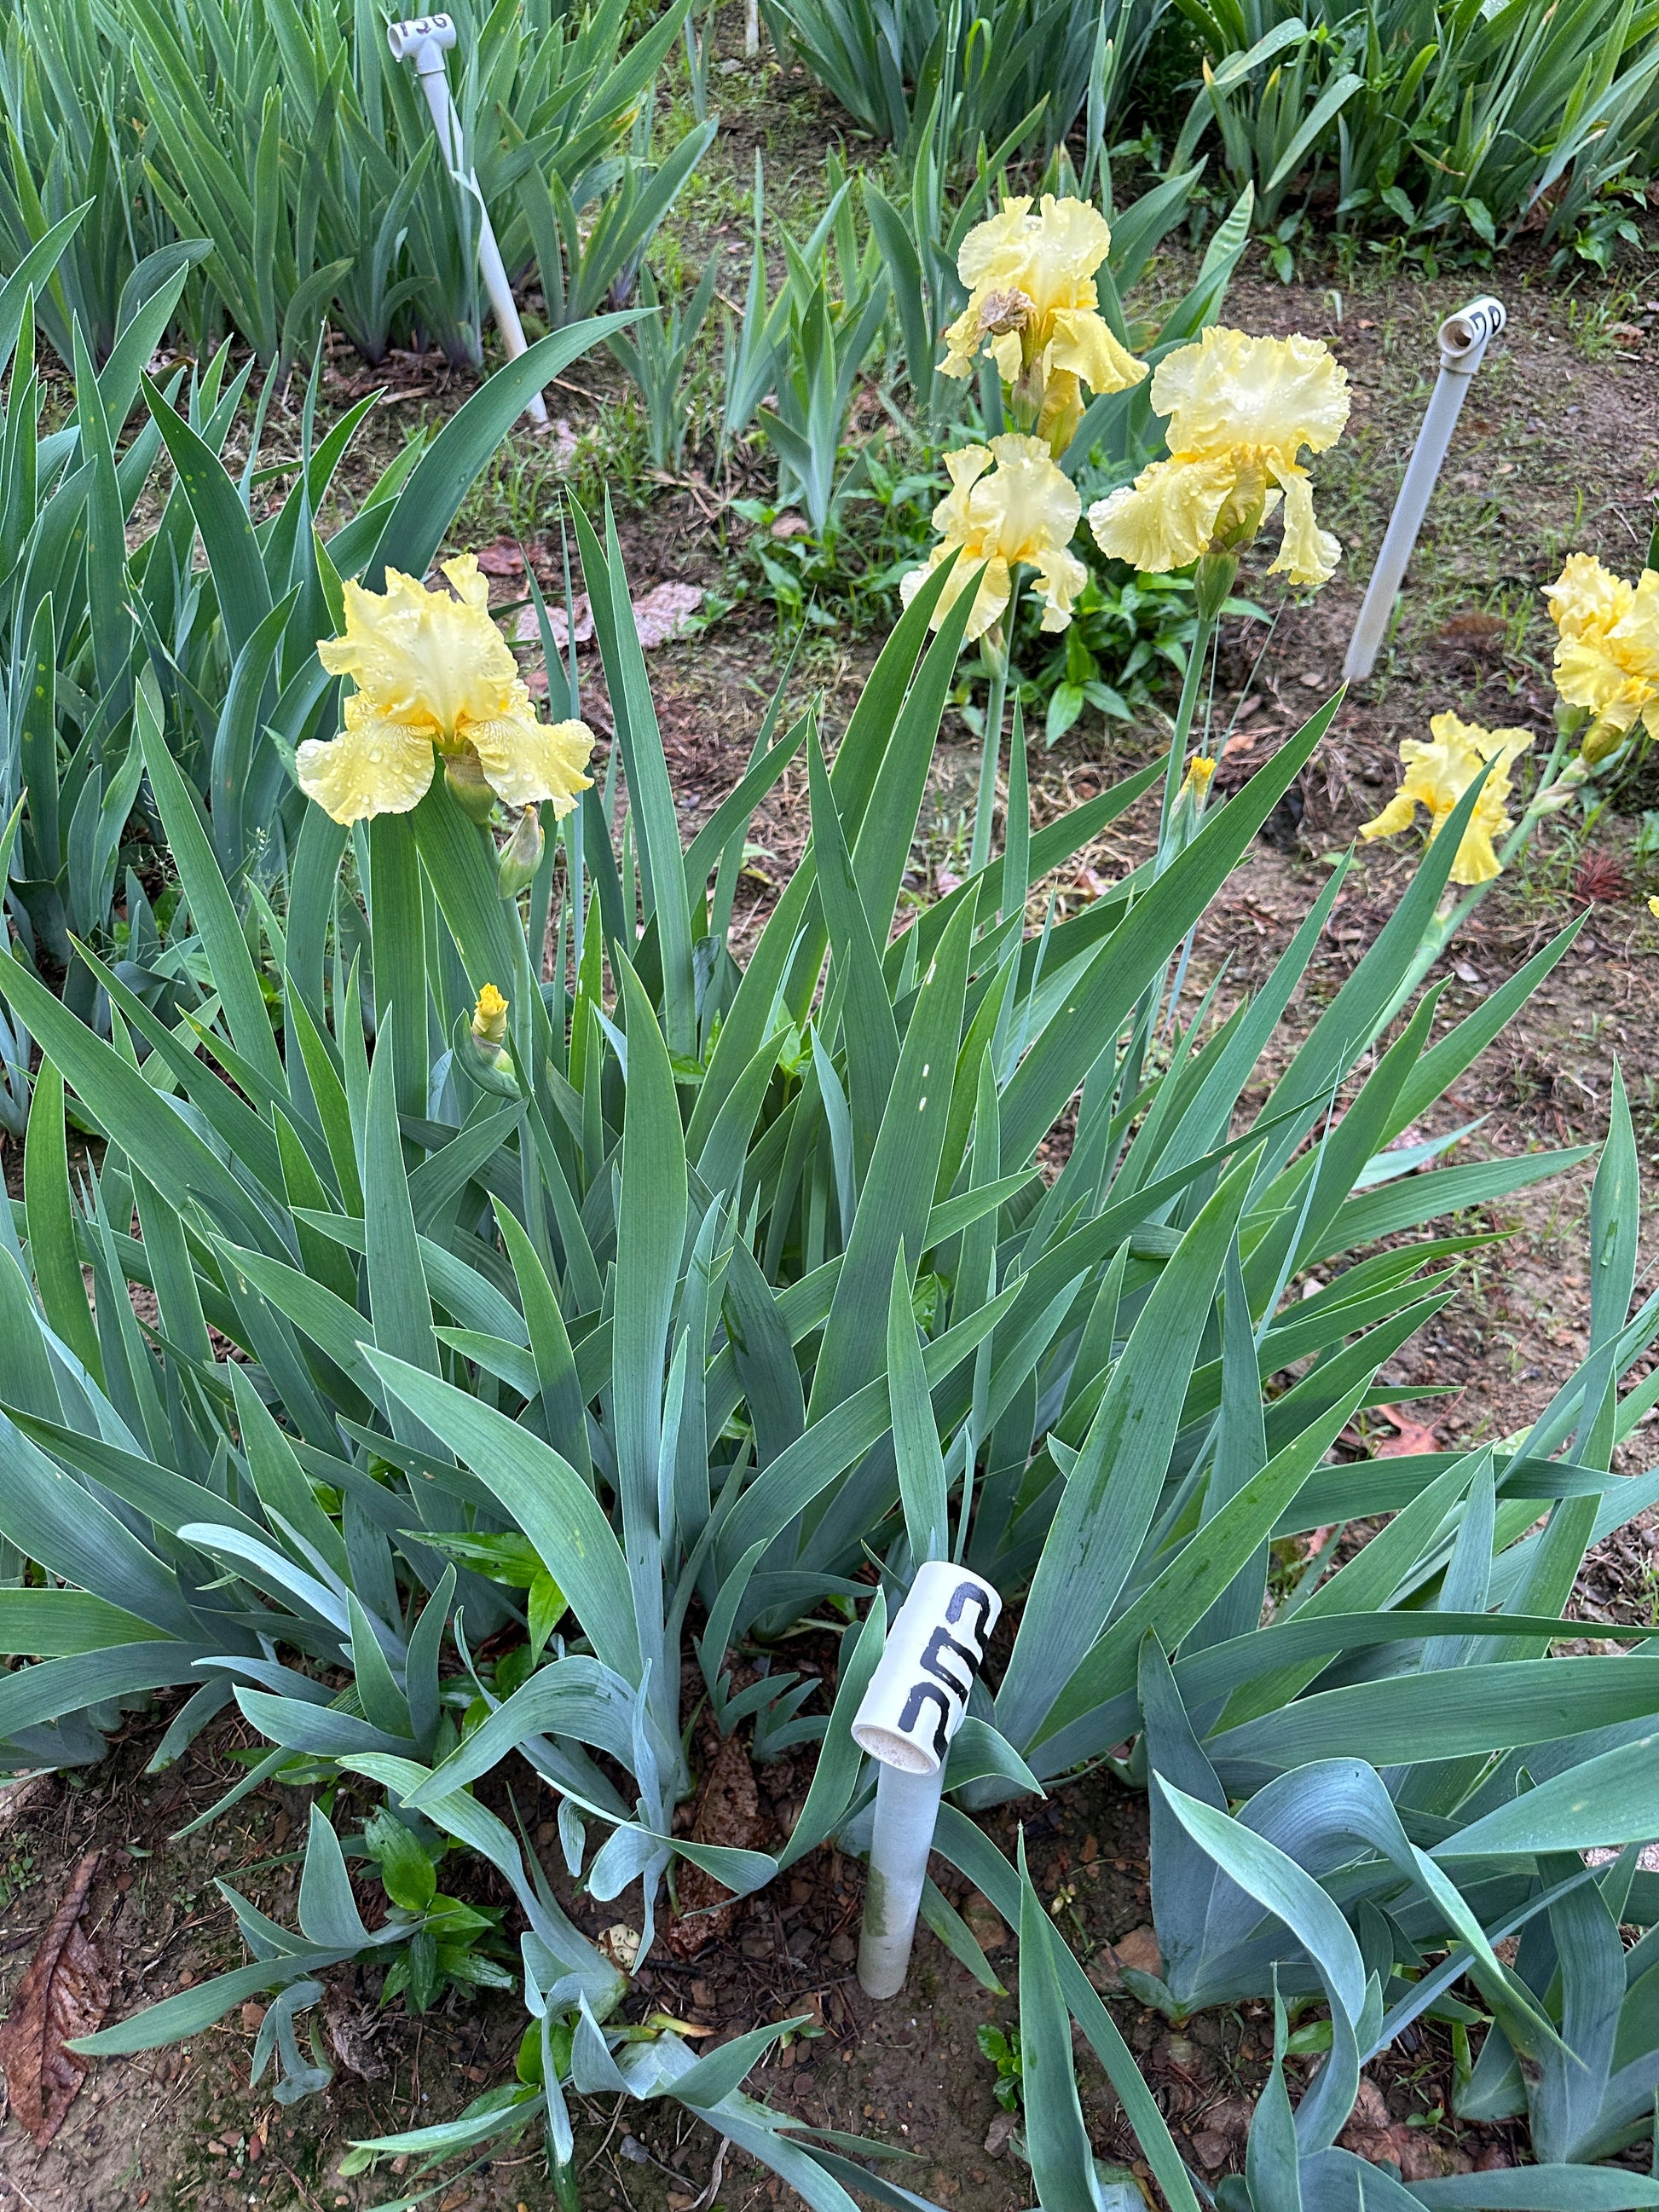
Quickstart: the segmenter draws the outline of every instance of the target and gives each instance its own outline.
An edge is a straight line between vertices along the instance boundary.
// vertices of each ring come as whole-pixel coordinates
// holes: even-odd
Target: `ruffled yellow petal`
[[[1023,347],[1020,332],[1007,330],[992,338],[986,348],[997,366],[999,375],[1003,381],[1012,383],[1019,376],[1023,361]]]
[[[1494,822],[1486,819],[1485,804],[1477,804],[1476,811],[1462,837],[1450,872],[1450,880],[1460,886],[1469,887],[1493,879],[1503,872],[1492,840],[1494,834],[1506,833],[1511,825],[1508,816],[1500,812]],[[1437,825],[1431,833],[1431,843],[1437,833]]]
[[[1009,599],[1012,568],[1022,562],[1035,568],[1045,607],[1043,628],[1063,629],[1069,621],[1071,605],[1086,579],[1086,570],[1066,550],[1080,513],[1080,498],[1072,483],[1054,464],[1043,440],[1010,434],[945,456],[953,489],[936,506],[932,520],[942,536],[925,567],[912,571],[901,581],[902,598],[908,605],[927,574],[953,550],[960,556],[932,619],[935,629],[970,580],[984,568],[965,635],[970,641],[986,633],[1000,617]]]
[[[452,558],[441,564],[441,571],[464,605],[474,611],[487,614],[489,608],[489,583],[480,570],[476,554],[467,553]]]
[[[1395,835],[1411,827],[1416,815],[1416,799],[1402,788],[1397,792],[1380,813],[1359,827],[1358,836],[1368,841]]]
[[[938,364],[940,373],[958,380],[966,380],[972,374],[974,360],[979,343],[981,328],[978,309],[970,302],[961,315],[946,328],[943,335],[946,349],[944,358]]]
[[[524,712],[467,725],[466,734],[492,790],[507,805],[522,808],[542,801],[551,802],[556,816],[563,817],[573,810],[577,793],[592,781],[584,772],[594,740],[586,725],[574,720],[546,726],[537,721],[526,697]]]
[[[1075,374],[1096,395],[1126,390],[1142,381],[1149,373],[1146,363],[1137,359],[1116,337],[1104,320],[1092,307],[1066,307],[1055,310],[1052,319],[1053,335],[1046,352],[1049,371],[1062,370]]]
[[[1598,719],[1605,717],[1613,728],[1628,731],[1652,697],[1652,691],[1620,665],[1601,641],[1585,638],[1563,639],[1554,655],[1554,682],[1559,693],[1566,704],[1588,709]]]
[[[1283,538],[1280,552],[1270,567],[1270,573],[1287,573],[1292,585],[1299,587],[1317,586],[1329,580],[1340,558],[1341,546],[1335,536],[1316,526],[1310,481],[1301,469],[1281,468],[1279,478],[1284,495]]]
[[[997,283],[1011,272],[1016,276],[1025,264],[1026,218],[1033,203],[1028,196],[1006,199],[999,214],[969,229],[959,251],[957,267],[960,280],[972,293],[982,285]]]
[[[1009,559],[1036,560],[1041,550],[1066,545],[1075,531],[1081,512],[1081,498],[1071,479],[1055,464],[1044,440],[1008,433],[990,441],[995,472],[975,485],[969,501],[975,520],[982,530],[994,530],[999,548]]]
[[[434,756],[431,734],[375,716],[361,692],[347,702],[344,730],[332,740],[307,740],[296,750],[296,775],[301,790],[337,822],[348,823],[380,815],[410,812],[426,793],[434,775]]]
[[[429,590],[404,572],[387,570],[386,592],[374,594],[349,581],[345,585],[346,635],[319,645],[319,657],[331,673],[350,676],[380,718],[428,728],[441,740],[455,740],[463,720],[489,718],[503,712],[518,672],[511,652],[487,611],[488,586],[471,555],[447,562],[445,572],[462,596]]]
[[[1204,552],[1214,532],[1218,514],[1232,488],[1237,471],[1230,457],[1224,455],[1193,460],[1179,458],[1148,465],[1131,486],[1122,487],[1091,507],[1089,525],[1102,550],[1145,573],[1163,573],[1190,564]]]
[[[1152,378],[1152,403],[1156,411],[1170,416],[1168,440],[1171,454],[1210,454],[1242,447],[1293,461],[1304,445],[1316,453],[1334,445],[1346,427],[1350,408],[1347,376],[1323,342],[1297,336],[1285,339],[1253,337],[1223,325],[1208,329],[1197,343],[1177,349],[1161,362]]]
[[[1036,222],[1030,228],[1029,273],[1036,278],[1035,285],[1026,287],[1041,308],[1074,302],[1093,305],[1092,277],[1109,254],[1112,235],[1108,222],[1091,201],[1044,194]]]
[[[1627,610],[1635,596],[1632,586],[1592,556],[1578,551],[1567,556],[1562,573],[1547,593],[1548,613],[1564,638],[1604,635]]]
[[[964,631],[964,641],[974,642],[996,624],[1007,607],[1012,585],[1007,562],[997,557],[981,563],[964,555],[946,580],[929,625],[937,630],[961,594],[979,577],[977,594]],[[954,548],[948,542],[934,547],[926,563],[907,573],[900,580],[902,603],[908,607],[926,580]]]
[[[1085,562],[1066,550],[1058,548],[1036,555],[1034,561],[1045,606],[1040,626],[1044,632],[1061,631],[1069,625],[1074,601],[1089,580],[1089,572]]]

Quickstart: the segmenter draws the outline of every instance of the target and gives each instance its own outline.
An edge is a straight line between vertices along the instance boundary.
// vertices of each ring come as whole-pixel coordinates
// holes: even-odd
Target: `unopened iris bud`
[[[1206,795],[1217,766],[1215,758],[1196,755],[1190,763],[1187,772],[1186,781],[1195,798],[1201,801]]]
[[[1580,748],[1583,759],[1587,767],[1595,768],[1617,751],[1629,735],[1629,726],[1621,726],[1613,717],[1604,714],[1597,719],[1585,732]]]
[[[481,825],[489,822],[497,798],[484,775],[482,766],[474,752],[447,755],[444,760],[446,785],[453,798],[471,821]]]
[[[525,809],[508,841],[499,854],[496,884],[501,898],[510,902],[531,883],[542,860],[544,842],[538,809],[533,806]]]
[[[486,983],[478,994],[471,1022],[471,1033],[481,1047],[501,1048],[506,1040],[509,1002],[493,983]]]
[[[1237,552],[1209,550],[1198,560],[1194,573],[1194,608],[1201,621],[1210,623],[1218,618],[1237,579],[1240,562]]]

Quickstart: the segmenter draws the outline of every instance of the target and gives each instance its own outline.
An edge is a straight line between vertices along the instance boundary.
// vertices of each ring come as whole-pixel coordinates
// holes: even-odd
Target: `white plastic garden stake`
[[[942,1793],[948,1747],[964,1716],[969,1692],[1001,1608],[1000,1595],[984,1578],[949,1562],[932,1561],[921,1565],[894,1624],[850,1731],[860,1748],[880,1763],[858,1967],[859,1982],[872,1998],[891,1998],[903,1987]]]
[[[477,201],[479,223],[478,255],[481,271],[509,360],[528,349],[494,229],[473,169],[462,170],[462,135],[459,118],[448,87],[445,56],[456,44],[457,33],[453,21],[447,13],[388,23],[386,37],[394,60],[412,62],[428,106],[441,153],[453,177]],[[548,426],[547,409],[538,392],[527,403],[527,410],[539,428]]]
[[[1496,297],[1482,296],[1443,322],[1437,332],[1441,366],[1345,659],[1344,681],[1363,680],[1371,673],[1443,459],[1471,382],[1482,361],[1490,339],[1505,328],[1507,311]]]

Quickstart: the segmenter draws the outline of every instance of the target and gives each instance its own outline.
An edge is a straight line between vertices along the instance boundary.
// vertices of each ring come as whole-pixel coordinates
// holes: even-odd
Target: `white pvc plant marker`
[[[1481,363],[1490,339],[1505,328],[1507,311],[1497,298],[1483,295],[1446,319],[1438,329],[1440,369],[1346,657],[1342,676],[1346,682],[1363,680],[1371,673],[1443,461],[1472,380]]]
[[[858,1966],[859,1982],[872,1998],[891,1998],[903,1987],[941,1796],[948,1747],[964,1716],[974,1677],[981,1665],[1002,1602],[993,1585],[965,1568],[940,1560],[922,1565],[888,1635],[883,1653],[850,1731],[860,1748],[880,1763]]]
[[[490,218],[473,169],[463,169],[461,123],[447,84],[445,54],[457,44],[454,21],[445,13],[387,24],[388,44],[394,60],[411,60],[429,108],[440,149],[452,178],[477,201],[479,223],[478,253],[480,269],[508,358],[517,358],[528,348]],[[548,411],[539,392],[530,398],[526,410],[539,428],[547,427]]]

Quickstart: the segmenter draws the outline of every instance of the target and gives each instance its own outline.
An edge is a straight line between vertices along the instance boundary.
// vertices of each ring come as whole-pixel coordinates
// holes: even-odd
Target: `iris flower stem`
[[[1170,750],[1160,825],[1160,861],[1176,797],[1182,780],[1200,690],[1219,615],[1199,611],[1194,634],[1191,641]]]
[[[1015,568],[1004,621],[1005,648],[988,657],[990,673],[989,690],[984,722],[981,756],[969,857],[969,874],[977,874],[989,861],[998,769],[1011,666],[1012,644],[1024,574],[1023,565]]]

